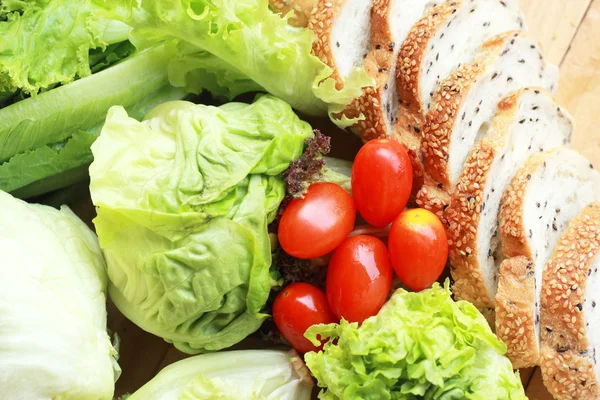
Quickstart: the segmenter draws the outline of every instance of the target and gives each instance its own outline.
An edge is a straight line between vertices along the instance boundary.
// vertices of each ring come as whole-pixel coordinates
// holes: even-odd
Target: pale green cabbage
[[[0,252],[2,258],[0,272],[0,398],[14,400],[112,400],[115,382],[120,372],[116,360],[117,354],[106,331],[107,318],[105,293],[107,281],[104,260],[96,238],[92,231],[66,207],[58,210],[45,206],[31,205],[0,191]]]
[[[526,399],[518,373],[514,373],[509,359],[505,357],[506,347],[492,332],[486,320],[472,304],[463,301],[453,302],[448,286],[442,288],[437,282],[431,289],[418,293],[411,293],[399,288],[377,315],[364,321],[361,326],[342,320],[340,324],[317,325],[310,328],[306,335],[317,344],[316,335],[337,340],[326,343],[323,352],[305,354],[306,364],[318,381],[319,386],[325,388],[320,394],[320,399],[371,399],[375,400],[398,399],[415,400],[419,399],[442,400],[505,400]]]
[[[277,350],[246,350],[244,351],[228,351],[212,354],[206,354],[193,357],[177,362],[163,369],[157,376],[128,398],[129,400],[310,400],[312,386],[310,379],[297,370],[295,365],[303,365],[296,354]]]
[[[223,349],[237,343],[256,330],[267,317],[263,309],[274,281],[271,276],[271,250],[267,226],[274,218],[285,193],[282,172],[302,153],[305,140],[313,134],[310,126],[298,118],[287,103],[266,94],[251,104],[232,103],[216,108],[181,101],[166,103],[156,108],[141,122],[129,117],[122,107],[114,107],[109,112],[102,133],[92,148],[95,159],[90,168],[92,200],[97,207],[98,215],[94,222],[108,264],[109,294],[122,313],[142,328],[171,342],[182,351],[192,353]]]

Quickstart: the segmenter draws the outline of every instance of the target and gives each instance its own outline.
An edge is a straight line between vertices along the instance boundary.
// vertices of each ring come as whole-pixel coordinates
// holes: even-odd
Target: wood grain
[[[519,4],[526,17],[527,25],[532,36],[539,41],[546,57],[550,62],[559,65],[563,59],[590,4],[592,0],[520,0]]]
[[[559,102],[574,116],[576,123],[576,132],[573,143],[573,147],[580,151],[590,159],[594,165],[600,166],[600,130],[597,125],[600,115],[600,0],[594,0],[583,22],[561,67],[561,77],[558,96]]]

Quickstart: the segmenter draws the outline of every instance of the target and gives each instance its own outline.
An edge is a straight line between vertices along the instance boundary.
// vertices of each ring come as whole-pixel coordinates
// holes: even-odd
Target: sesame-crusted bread
[[[452,275],[455,281],[454,293],[458,298],[472,302],[487,316],[494,312],[498,269],[503,258],[498,235],[498,215],[502,196],[515,174],[532,154],[567,145],[570,141],[574,126],[572,118],[556,104],[549,92],[542,88],[534,87],[519,90],[502,99],[498,105],[498,111],[491,121],[490,128],[471,151],[452,195],[450,204],[446,211]]]
[[[541,359],[540,363],[544,382],[551,394],[558,400],[595,400],[600,398],[600,367],[598,363],[600,353],[600,274],[598,270],[600,266],[600,203],[593,203],[572,220],[566,231],[561,237],[543,274],[541,297]]]
[[[288,19],[288,24],[298,27],[306,27],[308,23],[308,20],[318,0],[270,0],[269,2],[274,11],[284,16],[293,11],[294,15]]]
[[[404,144],[415,154],[419,154],[420,139],[425,117],[430,108],[435,93],[441,81],[462,65],[471,62],[479,52],[482,45],[497,35],[510,31],[516,31],[525,29],[524,19],[518,8],[516,0],[458,0],[444,2],[429,10],[425,16],[413,26],[399,52],[397,76],[400,104],[398,123],[396,133]],[[418,165],[422,160],[414,160]]]
[[[565,231],[571,220],[589,204],[600,199],[600,173],[591,168],[588,160],[577,152],[564,148],[558,148],[533,155],[517,173],[503,196],[500,214],[500,235],[503,255],[508,260],[515,257],[525,257],[533,264],[534,280],[527,279],[530,271],[502,269],[498,276],[499,289],[496,295],[496,332],[509,348],[509,354],[517,357],[521,367],[537,365],[539,360],[540,314],[539,309],[544,271],[561,234]],[[528,291],[533,286],[535,293],[533,303],[523,304],[511,304],[513,293],[502,289],[507,281],[523,281],[522,291]]]
[[[441,0],[374,0],[371,15],[371,49],[365,61],[365,67],[376,83],[374,88],[366,88],[364,97],[358,100],[354,108],[356,112],[347,111],[346,115],[355,116],[362,112],[365,116],[365,121],[356,125],[353,129],[365,141],[378,138],[391,136],[398,117],[398,95],[396,83],[396,65],[401,44],[403,43],[410,29],[423,15],[427,9],[436,5]]]
[[[343,87],[345,78],[349,76],[354,67],[362,67],[370,49],[371,29],[370,25],[371,5],[371,0],[319,0],[312,12],[307,25],[315,34],[312,50],[313,54],[334,70],[332,76],[336,81],[336,85],[339,90]]]
[[[528,86],[540,86],[552,92],[555,88],[558,76],[557,66],[546,64],[538,45],[523,32],[512,32],[500,36],[484,44],[482,48],[483,52],[473,62],[463,65],[442,82],[435,95],[430,111],[427,115],[423,129],[422,149],[425,169],[425,183],[417,198],[418,204],[431,210],[445,221],[444,210],[450,201],[450,194],[458,182],[469,153],[480,138],[485,136],[496,112],[500,100],[512,92]]]

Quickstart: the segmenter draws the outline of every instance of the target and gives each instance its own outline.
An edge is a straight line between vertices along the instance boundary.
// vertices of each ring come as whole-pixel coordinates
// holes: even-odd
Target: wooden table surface
[[[583,153],[596,165],[600,165],[600,130],[595,126],[596,116],[600,116],[600,0],[520,0],[532,36],[539,40],[549,60],[561,67],[561,78],[557,96],[560,103],[571,112],[577,123],[577,129],[572,146]],[[142,331],[124,318],[113,307],[109,307],[109,324],[112,331],[118,333],[121,339],[120,365],[124,371],[117,385],[117,395],[134,391],[148,381],[163,367],[186,356],[161,339]],[[552,400],[542,383],[539,369],[528,369],[521,372],[528,396],[532,400]]]

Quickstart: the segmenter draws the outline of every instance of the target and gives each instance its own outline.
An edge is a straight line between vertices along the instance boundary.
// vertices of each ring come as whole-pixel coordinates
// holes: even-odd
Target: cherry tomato
[[[299,283],[288,284],[277,296],[273,305],[273,316],[275,324],[286,340],[298,351],[304,353],[311,351],[316,351],[320,349],[315,347],[309,340],[304,337],[304,334],[309,327],[316,324],[326,324],[333,323],[338,321],[335,316],[330,310],[325,293],[315,286],[305,283]]]
[[[390,259],[393,267],[400,280],[409,288],[415,291],[420,291],[429,287],[439,278],[445,267],[448,255],[448,243],[445,231],[441,222],[436,215],[425,209],[411,209],[403,212],[395,219],[391,226],[388,241]]]
[[[352,191],[356,206],[361,216],[370,224],[377,227],[387,226],[405,208],[411,194],[413,181],[413,171],[410,159],[404,147],[396,141],[387,139],[380,139],[368,142],[359,151],[354,161],[352,171]]]
[[[384,304],[391,289],[393,273],[389,260],[387,248],[381,240],[371,236],[361,235],[348,238],[335,250],[330,261],[326,281],[326,293],[331,309],[336,316],[352,322],[362,322],[367,318],[376,314]]]
[[[353,229],[356,217],[356,210],[351,196],[338,185],[331,183],[320,182],[310,186],[304,198],[293,200],[284,211],[279,223],[278,234],[280,244],[285,252],[297,258],[308,259],[323,256],[334,250],[349,234]]]

